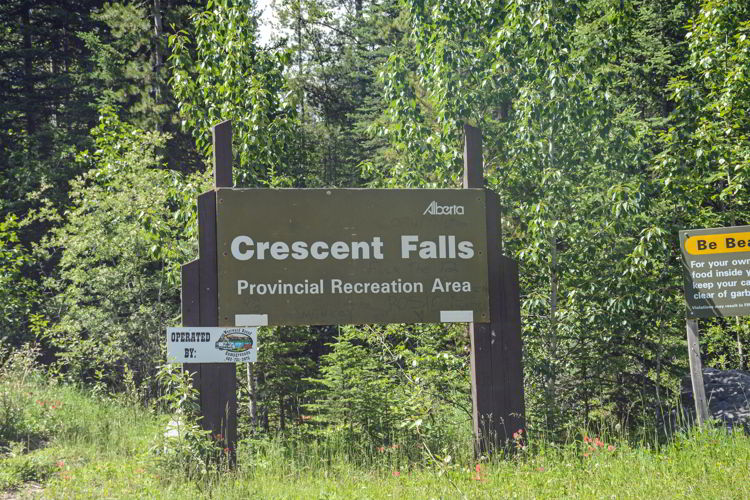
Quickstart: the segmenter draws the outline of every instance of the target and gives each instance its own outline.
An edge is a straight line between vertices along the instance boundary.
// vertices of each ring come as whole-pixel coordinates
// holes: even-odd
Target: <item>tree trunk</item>
[[[743,371],[745,363],[744,360],[744,351],[742,342],[741,337],[741,330],[742,330],[739,317],[735,317],[736,321],[736,334],[737,346],[739,361],[739,369]]]
[[[161,76],[163,61],[162,47],[163,29],[162,9],[161,0],[154,0],[153,5],[154,31],[154,47],[153,82],[152,86],[156,108],[162,103],[162,96],[163,94],[161,86],[162,85]],[[161,132],[162,126],[161,120],[157,120],[157,127]]]
[[[558,260],[556,236],[553,234],[550,238],[550,274],[549,281],[550,285],[549,306],[549,317],[548,346],[549,364],[550,368],[547,380],[546,391],[546,396],[548,407],[550,412],[554,412],[557,407],[556,402],[556,367],[558,343],[557,334],[557,325],[556,316],[558,297]],[[555,417],[547,420],[551,428],[555,426]]]
[[[161,0],[154,0],[153,6],[154,28],[154,34],[156,42],[154,48],[154,62],[155,60],[154,70],[158,72],[163,64],[163,55],[161,51],[161,44],[163,33],[163,25],[161,9]]]
[[[549,298],[549,326],[547,342],[548,346],[549,366],[550,368],[545,389],[548,408],[548,425],[553,429],[555,425],[555,420],[554,413],[557,409],[556,396],[556,368],[558,344],[556,314],[558,306],[558,287],[559,283],[558,270],[558,259],[557,236],[554,229],[549,237],[550,253],[550,270],[549,283],[550,287]],[[548,155],[550,168],[554,168],[555,162],[555,153],[554,142],[550,137]]]
[[[736,333],[737,349],[738,353],[739,363],[738,369],[743,371],[744,363],[744,352],[741,336],[741,330],[740,319],[737,315],[735,318]],[[731,217],[731,226],[737,226],[736,218],[734,212],[732,212]],[[728,171],[727,174],[727,187],[732,186],[732,179]]]
[[[656,347],[656,374],[655,389],[655,393],[660,414],[659,417],[661,417],[662,407],[660,388],[661,378],[660,376],[661,372],[662,356],[663,334],[664,328],[658,328],[660,333],[659,340]],[[659,323],[659,327],[662,325]]]
[[[23,85],[26,114],[26,123],[27,133],[30,137],[36,131],[36,123],[33,111],[35,107],[34,96],[32,39],[31,16],[31,10],[30,6],[24,6],[21,11],[21,22],[22,26],[24,74]]]
[[[256,431],[258,423],[257,419],[258,415],[257,406],[257,390],[256,381],[254,375],[254,368],[252,363],[246,363],[247,381],[249,396],[249,408],[251,420],[251,424],[253,431]]]

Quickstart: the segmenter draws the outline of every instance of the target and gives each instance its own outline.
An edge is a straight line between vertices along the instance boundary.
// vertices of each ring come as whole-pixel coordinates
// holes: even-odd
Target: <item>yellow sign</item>
[[[711,234],[689,237],[684,240],[684,247],[687,252],[692,255],[702,255],[750,251],[750,233],[746,232],[741,232],[737,233]]]
[[[688,318],[743,316],[750,315],[750,225],[740,226],[679,230]]]

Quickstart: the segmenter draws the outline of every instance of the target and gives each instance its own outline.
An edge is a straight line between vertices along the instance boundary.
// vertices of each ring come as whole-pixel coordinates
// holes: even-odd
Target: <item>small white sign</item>
[[[169,363],[236,363],[257,362],[257,327],[168,327],[167,332],[167,358]]]

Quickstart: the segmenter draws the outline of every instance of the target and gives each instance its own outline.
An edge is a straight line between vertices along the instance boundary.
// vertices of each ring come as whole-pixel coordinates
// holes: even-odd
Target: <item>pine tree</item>
[[[95,24],[88,14],[103,3],[99,0],[69,3],[62,8],[56,1],[11,0],[0,5],[0,32],[2,36],[0,59],[0,152],[0,162],[4,167],[0,173],[0,213],[11,211],[22,216],[32,203],[25,199],[26,195],[43,185],[57,188],[79,173],[73,160],[76,149],[83,149],[89,145],[88,130],[96,124],[96,110],[88,105],[93,101],[90,88],[80,83],[91,67],[88,60],[89,52],[77,35],[78,32],[91,30]],[[65,190],[52,189],[49,194],[59,200],[65,199]]]

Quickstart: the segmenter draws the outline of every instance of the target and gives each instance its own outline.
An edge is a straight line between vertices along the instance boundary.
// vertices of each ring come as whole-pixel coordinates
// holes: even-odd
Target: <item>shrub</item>
[[[59,257],[58,273],[45,282],[52,295],[47,310],[52,326],[43,333],[44,338],[57,353],[56,369],[72,380],[94,382],[120,388],[127,367],[138,384],[155,374],[156,367],[164,357],[164,332],[167,325],[179,321],[179,265],[195,256],[195,199],[199,191],[207,185],[207,179],[200,175],[187,177],[163,168],[160,152],[164,147],[167,136],[156,132],[147,132],[120,121],[112,110],[104,110],[99,125],[93,132],[98,150],[92,154],[85,152],[78,156],[80,161],[92,162],[89,171],[71,183],[71,207],[66,211],[63,223],[52,231],[41,247],[47,259]]]

